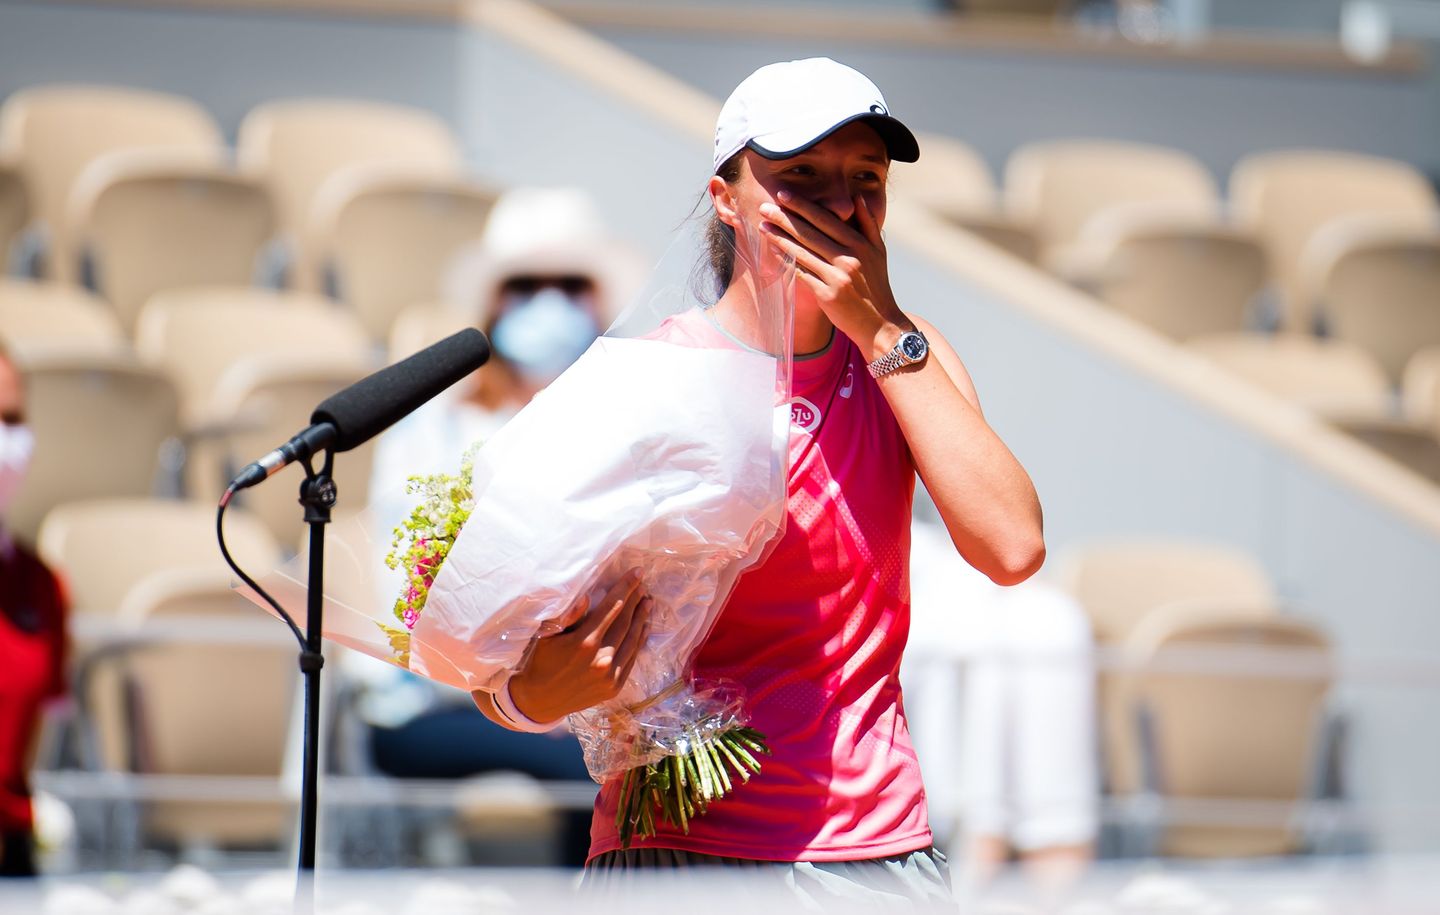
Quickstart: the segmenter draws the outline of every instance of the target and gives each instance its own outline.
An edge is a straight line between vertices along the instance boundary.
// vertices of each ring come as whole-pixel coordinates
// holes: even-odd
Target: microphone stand
[[[307,608],[304,646],[299,656],[299,666],[304,678],[305,707],[304,716],[304,740],[298,873],[295,894],[295,911],[300,912],[314,911],[314,878],[318,808],[320,676],[324,661],[322,650],[322,624],[324,593],[324,561],[325,527],[331,520],[331,510],[337,499],[337,489],[332,477],[334,450],[326,447],[322,465],[317,473],[308,457],[302,462],[307,476],[301,483],[299,502],[304,508],[304,521],[309,527]]]

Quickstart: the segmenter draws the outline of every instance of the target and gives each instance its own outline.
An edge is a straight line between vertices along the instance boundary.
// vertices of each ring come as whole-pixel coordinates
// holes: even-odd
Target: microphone
[[[235,492],[255,485],[292,463],[308,459],[317,452],[329,447],[335,440],[337,433],[335,426],[329,423],[319,423],[306,428],[285,443],[244,468],[228,485],[225,502]]]
[[[235,492],[258,484],[291,463],[307,459],[327,447],[339,453],[358,447],[484,364],[490,356],[490,344],[479,330],[469,327],[401,361],[376,372],[322,401],[311,415],[311,425],[262,458],[246,466],[229,485],[226,499]]]

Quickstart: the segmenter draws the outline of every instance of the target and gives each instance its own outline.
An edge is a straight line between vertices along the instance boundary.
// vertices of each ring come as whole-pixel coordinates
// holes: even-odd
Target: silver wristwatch
[[[869,363],[867,367],[872,377],[878,378],[904,366],[922,362],[926,359],[929,349],[928,342],[922,333],[917,330],[911,330],[902,334],[890,352]]]

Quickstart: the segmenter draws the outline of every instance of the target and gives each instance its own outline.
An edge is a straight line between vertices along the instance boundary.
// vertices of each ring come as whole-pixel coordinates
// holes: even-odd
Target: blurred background
[[[1302,893],[1306,911],[1352,911],[1331,876],[1434,902],[1418,875],[1440,850],[1440,75],[1440,0],[692,0],[394,0],[0,1],[0,325],[14,397],[0,459],[29,471],[5,498],[0,679],[4,858],[71,890],[103,874],[158,875],[181,863],[221,877],[293,862],[300,753],[294,642],[277,622],[234,595],[213,541],[215,500],[235,470],[299,430],[322,397],[464,325],[495,336],[499,359],[415,423],[337,460],[340,517],[377,518],[373,539],[332,532],[331,587],[363,589],[388,527],[381,497],[414,471],[406,453],[453,454],[512,415],[644,289],[663,286],[703,188],[718,103],[745,74],[771,61],[829,55],[868,74],[921,139],[922,161],[893,169],[887,239],[898,300],[942,329],[974,376],[988,419],[1032,474],[1045,507],[1050,561],[1034,582],[1001,592],[962,566],[917,505],[913,630],[903,678],[938,844],[976,897],[1093,886],[1115,911],[1212,903],[1232,890],[1264,905]],[[459,697],[328,647],[320,862],[331,872],[399,867],[472,875],[494,868],[572,868],[582,860],[592,785],[564,736],[507,742]],[[302,549],[294,468],[237,502],[226,530],[241,564],[265,571]],[[1194,884],[1125,884],[1134,873],[1182,875]]]

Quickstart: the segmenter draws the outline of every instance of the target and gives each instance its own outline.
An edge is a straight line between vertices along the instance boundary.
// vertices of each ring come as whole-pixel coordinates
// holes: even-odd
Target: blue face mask
[[[530,296],[516,300],[506,307],[490,334],[493,347],[526,381],[537,384],[547,384],[555,379],[584,352],[599,334],[594,320],[585,306],[559,289],[546,286]]]

